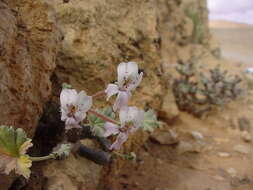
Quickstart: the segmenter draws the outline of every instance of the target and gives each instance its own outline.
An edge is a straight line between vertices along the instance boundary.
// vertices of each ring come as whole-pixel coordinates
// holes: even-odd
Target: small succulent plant
[[[197,60],[193,59],[188,62],[184,62],[180,61],[177,66],[176,69],[179,74],[179,78],[174,79],[173,86],[173,92],[175,96],[177,104],[180,110],[188,112],[198,117],[202,117],[206,113],[213,109],[214,107],[219,106],[223,106],[229,102],[229,101],[234,100],[240,95],[241,91],[239,84],[241,82],[241,78],[237,76],[232,76],[228,74],[228,71],[222,71],[219,66],[215,67],[214,69],[210,69],[207,73],[203,73],[198,71],[196,65],[196,61]]]

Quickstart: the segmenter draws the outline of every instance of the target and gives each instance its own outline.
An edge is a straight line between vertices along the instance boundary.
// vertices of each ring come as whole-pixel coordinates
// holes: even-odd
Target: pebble
[[[226,152],[220,152],[219,151],[218,156],[225,158],[227,158],[231,156],[232,155]]]
[[[161,131],[157,131],[152,134],[150,138],[156,142],[157,142],[162,145],[169,145],[176,144],[180,141],[179,140],[177,133],[171,130],[168,131],[164,130],[159,130]]]
[[[221,176],[215,175],[217,176],[213,176],[214,179],[220,181],[224,181],[226,179]]]
[[[232,177],[236,177],[237,172],[236,169],[232,168],[228,168],[230,169],[227,169],[228,174],[232,175],[230,176]]]
[[[246,142],[251,142],[252,140],[252,138],[249,132],[245,131],[243,131],[241,135],[241,138]]]
[[[242,117],[238,119],[238,121],[239,127],[241,131],[250,131],[251,127],[251,125],[250,120],[245,117]]]
[[[235,145],[233,149],[238,152],[244,154],[248,154],[249,152],[249,148],[243,145],[236,145],[236,147]]]
[[[203,141],[204,139],[203,135],[199,132],[197,131],[192,131],[191,134],[194,139],[199,141]]]
[[[198,146],[194,146],[193,144],[183,141],[181,141],[177,147],[178,153],[181,154],[188,152],[199,153],[200,151],[200,147]]]

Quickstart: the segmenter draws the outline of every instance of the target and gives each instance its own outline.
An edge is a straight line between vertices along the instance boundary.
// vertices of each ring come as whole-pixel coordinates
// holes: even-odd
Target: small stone
[[[234,150],[240,153],[244,154],[248,154],[249,152],[249,151],[248,147],[247,147],[243,145],[236,145],[235,147],[234,145]]]
[[[199,132],[197,131],[192,131],[191,134],[194,139],[199,141],[203,141],[204,139],[203,135]]]
[[[252,140],[252,138],[249,132],[245,131],[243,131],[241,135],[241,138],[246,142],[251,142]]]
[[[241,131],[250,131],[251,125],[250,120],[244,117],[242,117],[238,119],[238,121],[239,127]]]
[[[156,131],[152,134],[150,138],[156,142],[157,142],[162,145],[168,145],[177,144],[179,141],[177,133],[171,130],[167,131],[169,130],[158,130]]]
[[[236,169],[232,168],[230,168],[226,171],[232,176],[230,177],[236,177],[237,172]]]
[[[214,179],[218,181],[224,181],[225,179],[221,176],[215,175],[217,176],[213,176]]]
[[[200,147],[198,146],[194,146],[194,145],[184,141],[181,141],[177,147],[178,153],[181,154],[188,152],[197,153],[201,152],[200,151]]]
[[[227,158],[231,156],[229,153],[225,152],[220,152],[219,151],[218,156],[225,158]]]

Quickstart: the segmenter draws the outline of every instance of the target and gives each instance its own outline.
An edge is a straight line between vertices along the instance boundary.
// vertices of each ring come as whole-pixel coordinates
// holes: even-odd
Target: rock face
[[[187,60],[196,55],[201,55],[205,52],[211,53],[208,42],[210,36],[209,34],[206,1],[198,1],[176,0],[172,1],[164,0],[149,1],[137,0],[71,0],[67,3],[62,0],[49,1],[56,10],[57,21],[64,37],[63,44],[57,59],[57,65],[54,77],[54,81],[56,85],[55,89],[59,89],[60,84],[64,82],[69,83],[76,89],[84,89],[90,95],[106,88],[108,83],[115,81],[116,77],[116,67],[120,62],[135,61],[144,71],[144,77],[140,87],[134,93],[130,104],[133,104],[139,107],[151,107],[157,111],[162,119],[168,123],[174,119],[179,114],[170,86],[170,76],[173,69],[173,64],[180,60]],[[136,133],[136,136],[131,137],[124,147],[125,152],[136,151],[143,143],[148,135],[145,133]],[[194,32],[201,24],[201,33],[197,37],[197,41],[193,39]],[[117,170],[122,163],[118,163],[113,166],[113,171]],[[193,13],[198,15],[197,21],[191,16]],[[191,11],[193,6],[195,12],[185,12],[187,8]]]
[[[136,61],[144,71],[144,79],[138,91],[132,99],[134,104],[138,106],[149,106],[162,112],[165,117],[170,117],[171,110],[162,105],[170,104],[175,107],[173,98],[169,89],[168,75],[172,64],[176,63],[179,59],[189,59],[192,55],[192,48],[197,45],[191,43],[191,38],[193,30],[193,22],[185,13],[183,8],[184,2],[179,0],[173,1],[162,0],[156,1],[130,0],[72,0],[64,4],[62,0],[51,1],[55,8],[57,13],[57,19],[64,36],[64,41],[63,46],[57,59],[56,77],[59,84],[65,82],[72,84],[75,88],[84,89],[90,94],[94,93],[105,88],[108,83],[116,80],[116,66],[121,62],[132,61]],[[196,1],[192,4],[199,4],[198,9],[202,16],[202,4]],[[178,111],[173,109],[172,115],[176,115]],[[206,6],[203,10],[203,15],[206,14]],[[207,20],[203,20],[206,28],[207,26]],[[208,34],[208,29],[205,28],[206,34]],[[139,101],[140,96],[143,101]]]
[[[55,67],[55,61],[57,52],[59,45],[59,33],[55,26],[55,23],[50,14],[48,5],[42,1],[26,0],[2,0],[0,3],[0,104],[1,110],[0,125],[12,125],[16,127],[23,128],[31,138],[32,137],[36,128],[37,121],[42,111],[43,105],[47,100],[51,92],[50,76]],[[1,185],[0,189],[7,189],[12,180],[9,178],[5,180],[5,176],[0,176],[1,180]]]
[[[0,120],[0,124],[11,125],[25,129],[29,136],[33,135],[38,119],[42,111],[43,104],[46,102],[51,92],[51,87],[50,76],[55,67],[55,61],[57,52],[59,45],[59,38],[60,36],[55,26],[55,22],[50,14],[48,5],[42,1],[24,0],[8,0],[0,2],[0,81],[0,106],[2,111]]]

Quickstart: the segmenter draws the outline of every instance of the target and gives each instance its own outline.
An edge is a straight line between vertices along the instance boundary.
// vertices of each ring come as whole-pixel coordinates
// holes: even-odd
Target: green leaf
[[[142,126],[143,130],[147,131],[152,132],[157,128],[160,128],[162,124],[160,124],[162,123],[158,121],[157,118],[155,111],[151,109],[148,110],[148,111],[144,113],[144,119],[142,123]]]
[[[92,128],[92,130],[95,136],[101,136],[103,135],[105,131],[104,127],[105,121],[102,119],[93,114],[89,114],[88,117],[88,119]],[[111,107],[106,107],[102,109],[99,109],[95,110],[99,113],[111,118],[111,119],[115,119],[115,114],[112,109]]]
[[[55,153],[58,157],[65,156],[69,156],[71,149],[71,144],[61,144],[59,147],[59,149],[52,153]]]
[[[13,157],[18,157],[20,156],[19,153],[20,148],[24,142],[28,141],[29,140],[26,135],[23,129],[18,129],[16,130],[12,128],[14,127],[10,127],[2,125],[1,127],[0,125],[0,153]]]
[[[6,126],[2,125],[1,127],[0,125],[0,170],[3,170],[4,173],[9,174],[13,169],[18,174],[22,175],[26,178],[28,179],[30,175],[30,168],[32,164],[32,162],[27,154],[25,154],[27,149],[32,146],[31,139],[27,138],[26,133],[22,130],[24,129],[13,129],[13,127]]]
[[[72,89],[73,88],[72,85],[71,85],[67,83],[62,83],[62,89]]]

